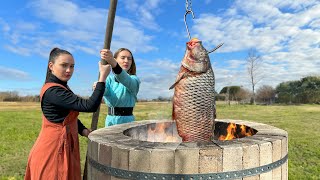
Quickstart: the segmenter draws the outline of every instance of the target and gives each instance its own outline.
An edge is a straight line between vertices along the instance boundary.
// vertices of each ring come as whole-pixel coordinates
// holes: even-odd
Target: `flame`
[[[234,123],[230,123],[227,128],[227,134],[225,135],[221,135],[219,138],[219,140],[230,140],[236,138],[235,136],[236,132],[236,124]]]
[[[177,130],[175,124],[171,123],[156,123],[154,124],[149,126],[147,130],[147,136],[146,140],[150,142],[181,142],[182,138],[178,135]],[[223,134],[218,135],[218,140],[222,140],[222,141],[226,140],[230,140],[238,138],[241,138],[254,135],[255,133],[253,129],[244,125],[237,124],[233,123],[229,123],[227,127],[227,128],[222,130],[222,133],[225,131],[225,133]]]
[[[177,137],[171,136],[167,136],[164,142],[179,142],[179,138]]]
[[[254,133],[253,129],[251,128],[247,128],[247,126],[243,125],[238,125],[238,126],[234,123],[229,123],[229,124],[226,130],[226,135],[220,135],[218,139],[221,140],[231,140],[236,138],[240,138],[248,136],[252,136]]]
[[[241,134],[246,134],[246,126],[245,125],[241,125],[240,128],[241,130]]]
[[[179,137],[175,136],[173,136],[173,131],[171,128],[172,124],[168,123],[156,123],[155,126],[151,126],[148,128],[147,135],[147,141],[154,142],[179,142]]]

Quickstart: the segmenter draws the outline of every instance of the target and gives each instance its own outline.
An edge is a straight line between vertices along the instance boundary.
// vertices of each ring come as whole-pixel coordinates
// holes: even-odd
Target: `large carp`
[[[216,114],[215,99],[215,79],[208,54],[209,53],[202,45],[201,41],[195,38],[186,43],[186,51],[182,61],[180,70],[178,74],[175,83],[169,89],[175,88],[174,92],[173,101],[172,119],[176,122],[178,133],[184,142],[201,141],[212,141]],[[212,52],[221,46],[222,45],[209,52]]]

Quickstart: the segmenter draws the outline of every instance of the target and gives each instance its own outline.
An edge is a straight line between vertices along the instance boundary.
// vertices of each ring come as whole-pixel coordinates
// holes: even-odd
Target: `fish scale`
[[[187,77],[180,80],[175,87],[174,97],[173,104],[173,120],[176,121],[178,133],[182,138],[184,142],[197,141],[210,141],[213,135],[215,115],[215,102],[214,79],[214,74],[211,67],[211,65],[209,62],[209,69],[204,73],[194,73]],[[184,72],[189,71],[182,66],[179,72]]]

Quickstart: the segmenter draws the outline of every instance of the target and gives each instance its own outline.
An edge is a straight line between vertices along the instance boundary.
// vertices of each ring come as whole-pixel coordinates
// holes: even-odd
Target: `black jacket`
[[[46,82],[52,82],[60,84],[70,90],[67,90],[58,86],[51,87],[43,94],[41,105],[42,111],[45,117],[51,122],[55,123],[59,123],[63,122],[66,117],[69,113],[70,109],[71,110],[82,112],[95,112],[99,106],[101,102],[105,89],[105,83],[101,82],[98,82],[95,89],[89,99],[84,99],[76,95],[71,91],[66,82],[61,81],[55,76],[51,74],[49,78]],[[82,132],[85,127],[78,118],[78,133],[82,136]]]

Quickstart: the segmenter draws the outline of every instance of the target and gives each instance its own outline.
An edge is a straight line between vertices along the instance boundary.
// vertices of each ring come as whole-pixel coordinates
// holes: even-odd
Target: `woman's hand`
[[[88,135],[93,131],[90,129],[83,129],[82,134],[83,136],[88,137]]]
[[[97,81],[93,83],[92,90],[95,90],[97,82]]]
[[[105,82],[107,77],[109,74],[111,70],[111,66],[110,64],[104,65],[103,66],[100,60],[99,62],[99,70],[100,74],[99,75],[99,80],[97,81],[101,82]],[[94,89],[95,87],[96,83],[95,85],[94,83]]]
[[[111,65],[113,69],[115,66],[116,68],[117,63],[113,56],[113,53],[108,49],[104,49],[100,50],[100,53],[101,59],[107,61],[107,63]]]

